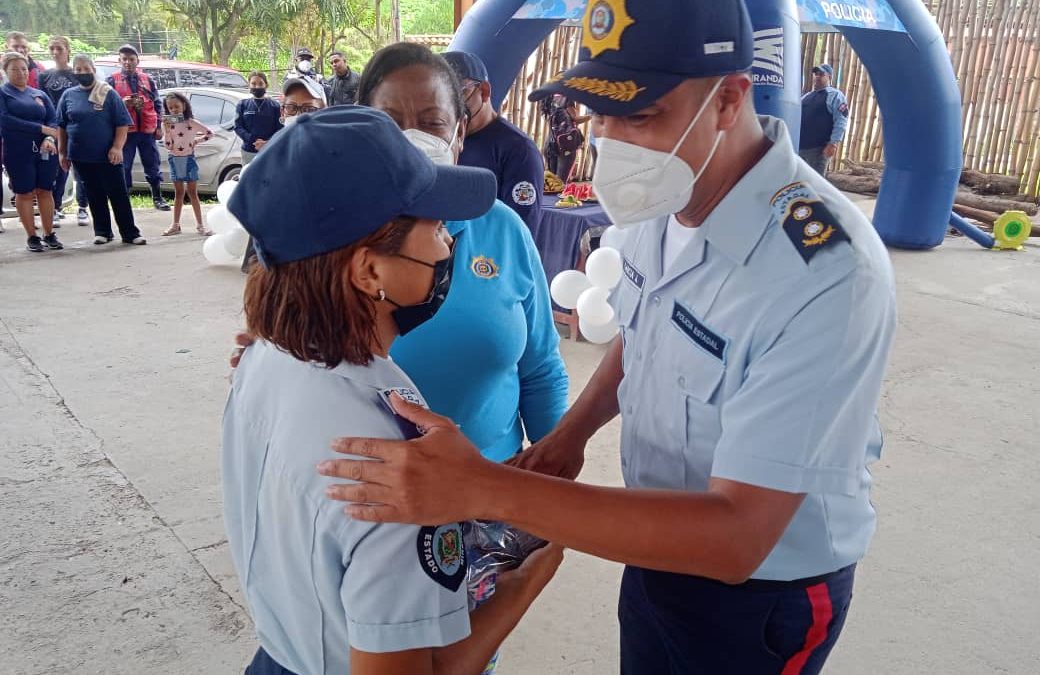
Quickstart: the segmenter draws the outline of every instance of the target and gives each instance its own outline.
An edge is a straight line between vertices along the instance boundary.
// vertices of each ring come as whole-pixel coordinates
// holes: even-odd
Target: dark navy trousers
[[[260,646],[252,661],[245,671],[245,675],[296,675],[280,665]]]
[[[123,150],[123,167],[125,180],[128,190],[132,188],[132,172],[135,156],[139,151],[147,182],[153,187],[160,186],[162,179],[159,151],[154,133],[133,132],[128,134]]]
[[[752,580],[744,584],[730,585],[699,577],[627,567],[623,577],[619,606],[622,675],[814,675],[820,672],[843,627],[851,600],[855,568],[855,564],[836,572],[811,579],[787,582]]]

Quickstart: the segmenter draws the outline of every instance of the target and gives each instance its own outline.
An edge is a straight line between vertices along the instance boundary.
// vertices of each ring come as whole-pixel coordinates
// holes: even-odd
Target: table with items
[[[541,216],[537,224],[532,227],[532,234],[549,282],[559,273],[567,270],[582,269],[584,260],[592,249],[593,243],[610,224],[610,220],[602,208],[595,202],[586,202],[576,207],[556,207],[561,195],[547,194],[542,197]],[[578,340],[577,315],[554,305],[554,319],[570,328],[571,339]]]

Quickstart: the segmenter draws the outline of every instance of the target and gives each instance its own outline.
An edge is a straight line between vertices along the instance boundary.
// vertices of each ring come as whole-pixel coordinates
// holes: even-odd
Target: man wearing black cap
[[[294,67],[287,72],[284,80],[285,82],[296,79],[308,80],[319,85],[321,90],[320,97],[323,103],[327,104],[327,94],[325,90],[324,81],[321,75],[314,70],[314,64],[315,58],[313,53],[309,48],[303,47],[297,51]]]
[[[486,168],[495,173],[498,180],[500,200],[509,206],[531,227],[537,224],[541,207],[540,199],[544,178],[544,167],[541,154],[534,143],[525,133],[498,114],[491,105],[491,89],[486,66],[478,56],[465,52],[447,52],[442,54],[459,76],[469,119],[465,141],[459,160],[460,165]]]
[[[123,99],[132,121],[123,150],[123,169],[128,190],[132,187],[132,173],[135,156],[140,152],[141,160],[151,192],[155,208],[162,211],[169,211],[170,207],[165,201],[161,192],[162,177],[157,139],[162,138],[163,130],[160,120],[162,107],[155,84],[146,73],[138,68],[139,56],[137,49],[131,45],[127,44],[119,48],[121,70],[108,77],[107,81]]]
[[[626,564],[619,605],[622,673],[819,674],[841,631],[851,602],[854,575],[876,528],[867,466],[879,457],[882,436],[875,412],[896,322],[894,282],[887,252],[869,221],[850,201],[796,156],[783,121],[755,114],[750,69],[754,55],[752,26],[742,0],[591,0],[586,11],[580,63],[535,93],[536,98],[560,93],[591,108],[600,149],[594,190],[615,225],[629,229],[621,252],[623,273],[610,301],[622,335],[612,343],[596,373],[556,430],[513,462],[525,471],[484,461],[451,421],[399,401],[394,408],[426,432],[412,443],[345,438],[332,444],[337,451],[365,457],[322,463],[320,473],[360,482],[335,486],[329,496],[349,502],[348,515],[368,521],[449,522],[471,518],[501,520],[552,542]],[[587,440],[620,413],[623,489],[568,482],[581,471]]]
[[[822,175],[826,175],[828,166],[844,136],[848,123],[848,105],[844,93],[831,86],[833,68],[828,64],[819,64],[812,69],[813,81],[812,91],[802,97],[802,115],[799,154],[812,168]]]

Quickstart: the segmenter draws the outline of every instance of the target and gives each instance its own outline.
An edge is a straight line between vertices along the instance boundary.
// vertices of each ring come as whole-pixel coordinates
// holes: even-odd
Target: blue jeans
[[[53,191],[53,196],[55,204],[55,208],[60,211],[62,207],[64,195],[69,175],[73,171],[66,172],[59,166]],[[78,208],[85,209],[88,207],[88,200],[86,194],[86,189],[84,184],[78,173],[74,173],[75,187],[75,194]]]

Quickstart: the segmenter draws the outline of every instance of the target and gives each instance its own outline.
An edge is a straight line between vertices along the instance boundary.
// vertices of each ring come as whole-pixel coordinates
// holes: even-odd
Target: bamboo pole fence
[[[922,0],[932,13],[946,41],[952,63],[962,94],[962,115],[964,167],[982,172],[1019,177],[1021,192],[1040,197],[1040,0]],[[829,62],[835,69],[834,85],[846,93],[851,106],[847,137],[839,151],[838,160],[883,162],[883,121],[866,69],[840,33],[803,34],[801,62],[806,91],[811,84],[810,70],[814,64]],[[577,61],[581,38],[581,26],[562,25],[528,59],[506,98],[502,111],[512,122],[527,132],[542,147],[545,137],[545,123],[538,111],[538,105],[527,101],[527,93]],[[585,148],[576,162],[580,176],[588,177],[591,172],[591,157]],[[907,87],[913,87],[913,68],[906,68]]]

